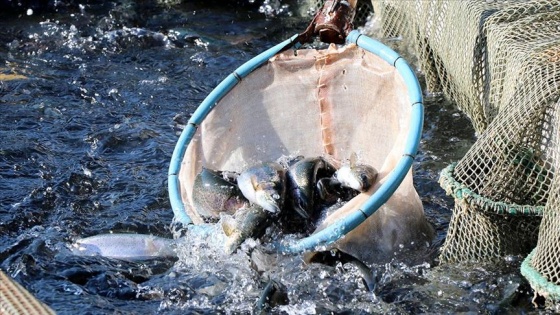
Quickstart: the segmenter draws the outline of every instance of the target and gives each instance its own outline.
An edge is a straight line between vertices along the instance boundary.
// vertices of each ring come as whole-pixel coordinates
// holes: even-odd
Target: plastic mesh
[[[374,0],[374,10],[380,20],[384,36],[403,36],[410,42],[418,57],[419,65],[426,75],[427,88],[433,92],[443,92],[457,104],[470,118],[480,137],[461,160],[445,169],[440,176],[441,186],[455,198],[456,203],[445,243],[442,248],[441,261],[448,262],[471,260],[488,260],[508,254],[528,254],[531,248],[537,246],[524,263],[523,272],[537,291],[546,296],[559,299],[560,295],[553,293],[555,286],[560,284],[560,204],[558,181],[554,179],[559,160],[559,116],[558,112],[560,92],[560,1],[422,1]]]

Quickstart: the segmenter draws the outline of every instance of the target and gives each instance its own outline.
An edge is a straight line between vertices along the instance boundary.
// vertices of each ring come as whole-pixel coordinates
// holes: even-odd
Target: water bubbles
[[[109,96],[120,96],[118,89],[114,88],[113,88],[109,90],[108,93]]]
[[[190,60],[194,62],[199,64],[200,65],[204,65],[206,63],[205,60],[204,55],[200,53],[196,53],[190,57]]]
[[[514,263],[519,262],[519,261],[524,258],[519,257],[521,256],[513,255],[506,255],[504,258],[505,261],[509,263]]]
[[[472,283],[471,282],[466,280],[461,280],[463,281],[460,281],[458,285],[459,285],[459,287],[463,288],[468,289],[472,287]]]
[[[199,47],[203,48],[208,49],[209,43],[202,40],[203,39],[198,38],[194,40],[194,44],[198,47]]]
[[[27,16],[29,16],[33,15],[33,11],[30,7],[26,12]]]
[[[82,168],[82,169],[85,176],[90,177],[92,177],[92,171],[89,169],[85,167]]]
[[[281,1],[277,0],[265,0],[261,6],[259,8],[259,12],[262,13],[268,17],[280,16],[284,15],[285,16],[290,16],[293,14],[292,13],[289,9],[289,5],[286,4],[282,4]]]
[[[63,289],[65,292],[69,292],[75,295],[81,295],[85,292],[84,291],[80,286],[73,284],[67,285],[69,284],[65,284],[63,285]]]

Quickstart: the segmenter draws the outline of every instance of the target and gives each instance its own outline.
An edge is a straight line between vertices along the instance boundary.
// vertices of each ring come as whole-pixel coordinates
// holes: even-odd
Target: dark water
[[[74,4],[44,11],[36,9],[28,16],[26,10],[3,12],[0,21],[0,104],[2,108],[0,131],[0,267],[60,314],[138,314],[251,313],[268,277],[276,279],[287,287],[290,304],[273,308],[274,313],[298,314],[329,313],[359,314],[378,313],[505,313],[538,312],[530,303],[532,292],[519,273],[520,257],[509,257],[493,264],[437,265],[437,250],[445,237],[453,204],[437,183],[440,169],[463,156],[475,138],[469,121],[452,105],[436,95],[426,99],[426,119],[421,151],[415,166],[415,183],[430,221],[438,231],[432,248],[414,265],[397,261],[372,267],[378,279],[373,293],[366,290],[355,267],[349,265],[327,266],[315,264],[306,267],[299,257],[262,256],[268,269],[256,271],[245,250],[229,257],[217,255],[204,241],[189,239],[176,261],[163,260],[135,263],[99,258],[77,257],[70,255],[67,245],[79,237],[111,232],[147,233],[172,238],[172,214],[167,194],[167,167],[177,138],[189,115],[218,82],[235,68],[261,51],[304,29],[310,18],[290,16],[289,10],[271,11],[276,17],[259,13],[259,5],[191,2],[180,5],[158,5],[149,1],[127,2],[93,1],[83,5]]]

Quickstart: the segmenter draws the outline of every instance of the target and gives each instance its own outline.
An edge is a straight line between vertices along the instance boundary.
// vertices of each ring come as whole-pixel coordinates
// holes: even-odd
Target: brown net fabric
[[[379,172],[378,181],[370,191],[361,194],[327,217],[319,228],[323,228],[346,212],[354,211],[383,183],[402,155],[407,134],[411,108],[405,83],[396,70],[378,57],[353,45],[337,48],[333,45],[327,50],[311,50],[287,51],[275,57],[245,78],[217,104],[200,126],[185,154],[179,175],[182,195],[188,213],[196,224],[205,219],[193,209],[192,192],[195,177],[203,167],[217,170],[239,172],[260,162],[274,161],[283,156],[300,155],[307,157],[322,156],[338,164],[343,163],[355,152],[359,162],[374,166]],[[412,183],[412,176],[410,172],[390,200],[359,227],[337,243],[337,247],[364,260],[380,260],[384,257],[392,257],[394,251],[402,246],[409,247],[411,243],[424,244],[432,237],[432,228],[425,219],[422,205]]]

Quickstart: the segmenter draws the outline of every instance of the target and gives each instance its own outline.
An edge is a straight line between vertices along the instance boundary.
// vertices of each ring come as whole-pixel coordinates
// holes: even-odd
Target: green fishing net
[[[560,183],[555,178],[555,171],[560,161],[559,135],[560,57],[560,1],[492,1],[488,0],[448,1],[423,1],[373,0],[374,10],[384,36],[392,37],[401,36],[410,44],[418,59],[418,65],[425,75],[427,88],[430,92],[442,92],[469,116],[479,138],[462,159],[443,170],[440,179],[441,186],[456,200],[448,232],[440,257],[442,262],[456,262],[470,260],[490,260],[507,255],[526,255],[533,250],[523,263],[522,272],[537,292],[552,300],[560,300]]]

